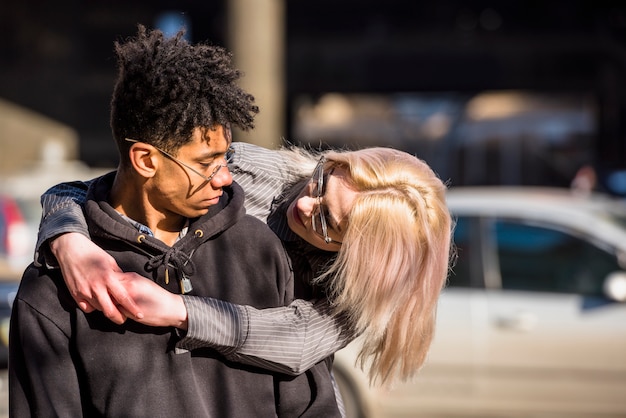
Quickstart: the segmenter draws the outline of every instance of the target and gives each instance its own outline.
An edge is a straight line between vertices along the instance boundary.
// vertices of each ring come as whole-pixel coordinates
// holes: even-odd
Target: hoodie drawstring
[[[189,276],[193,275],[195,271],[195,266],[190,256],[174,247],[171,247],[162,254],[151,257],[146,264],[146,270],[151,271],[157,270],[161,265],[165,266],[165,280],[167,285],[169,282],[169,267],[172,266],[177,274],[182,294],[189,293],[192,289],[191,280],[190,282]]]

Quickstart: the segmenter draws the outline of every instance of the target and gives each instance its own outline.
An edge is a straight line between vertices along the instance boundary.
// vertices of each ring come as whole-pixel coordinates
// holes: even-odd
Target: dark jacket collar
[[[188,233],[171,247],[156,238],[143,233],[125,219],[109,204],[108,200],[115,175],[115,171],[97,179],[92,183],[87,193],[87,199],[85,203],[85,212],[90,234],[95,239],[112,241],[117,243],[124,242],[136,252],[142,253],[150,258],[148,264],[151,269],[158,269],[162,266],[174,268],[179,279],[185,276],[193,276],[195,268],[190,257],[199,245],[228,229],[236,223],[245,215],[243,189],[233,181],[232,185],[223,189],[224,193],[217,204],[209,208],[208,213],[198,218],[190,219]]]

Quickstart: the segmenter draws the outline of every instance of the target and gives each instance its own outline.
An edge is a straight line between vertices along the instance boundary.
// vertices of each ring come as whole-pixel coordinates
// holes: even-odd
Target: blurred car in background
[[[26,258],[31,256],[32,252],[29,244],[33,239],[29,226],[21,208],[17,200],[9,195],[0,195],[0,261],[5,264],[5,268],[14,269]]]
[[[20,196],[8,193],[0,193],[0,279],[5,278],[15,279],[20,278],[25,268],[32,262],[36,244],[38,228],[41,216],[41,208],[38,197]]]
[[[8,340],[9,324],[12,304],[19,285],[19,279],[23,271],[33,258],[39,214],[38,202],[22,200],[6,194],[0,194],[0,368],[6,368],[8,361]]]
[[[626,203],[602,196],[580,196],[563,189],[481,187],[451,188],[448,195],[449,206],[457,222],[454,235],[459,258],[439,302],[436,335],[426,364],[412,382],[399,385],[390,391],[369,387],[363,373],[354,367],[358,341],[336,354],[335,372],[351,417],[569,417],[626,417],[626,244]]]

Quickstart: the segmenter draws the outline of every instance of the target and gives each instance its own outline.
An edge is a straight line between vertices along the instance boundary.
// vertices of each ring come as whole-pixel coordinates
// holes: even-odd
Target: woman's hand
[[[88,313],[97,310],[102,311],[107,318],[118,324],[124,323],[127,318],[139,319],[143,317],[143,313],[122,284],[125,279],[134,276],[141,277],[134,273],[123,273],[114,259],[107,253],[82,234],[76,233],[67,233],[59,236],[50,242],[50,248],[59,263],[66,285],[81,310]]]
[[[143,318],[132,318],[136,321],[149,326],[170,326],[182,329],[187,329],[187,311],[182,298],[180,295],[169,292],[151,280],[136,274],[131,275],[125,275],[120,282],[125,289],[128,295],[138,306],[143,314]],[[119,308],[129,317],[133,317],[130,313],[125,311],[124,307]]]

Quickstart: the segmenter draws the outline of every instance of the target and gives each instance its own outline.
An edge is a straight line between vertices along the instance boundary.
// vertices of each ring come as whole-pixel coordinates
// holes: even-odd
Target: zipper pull
[[[181,293],[184,294],[191,292],[193,288],[191,282],[191,280],[184,274],[183,274],[181,279],[180,280],[180,285]]]

